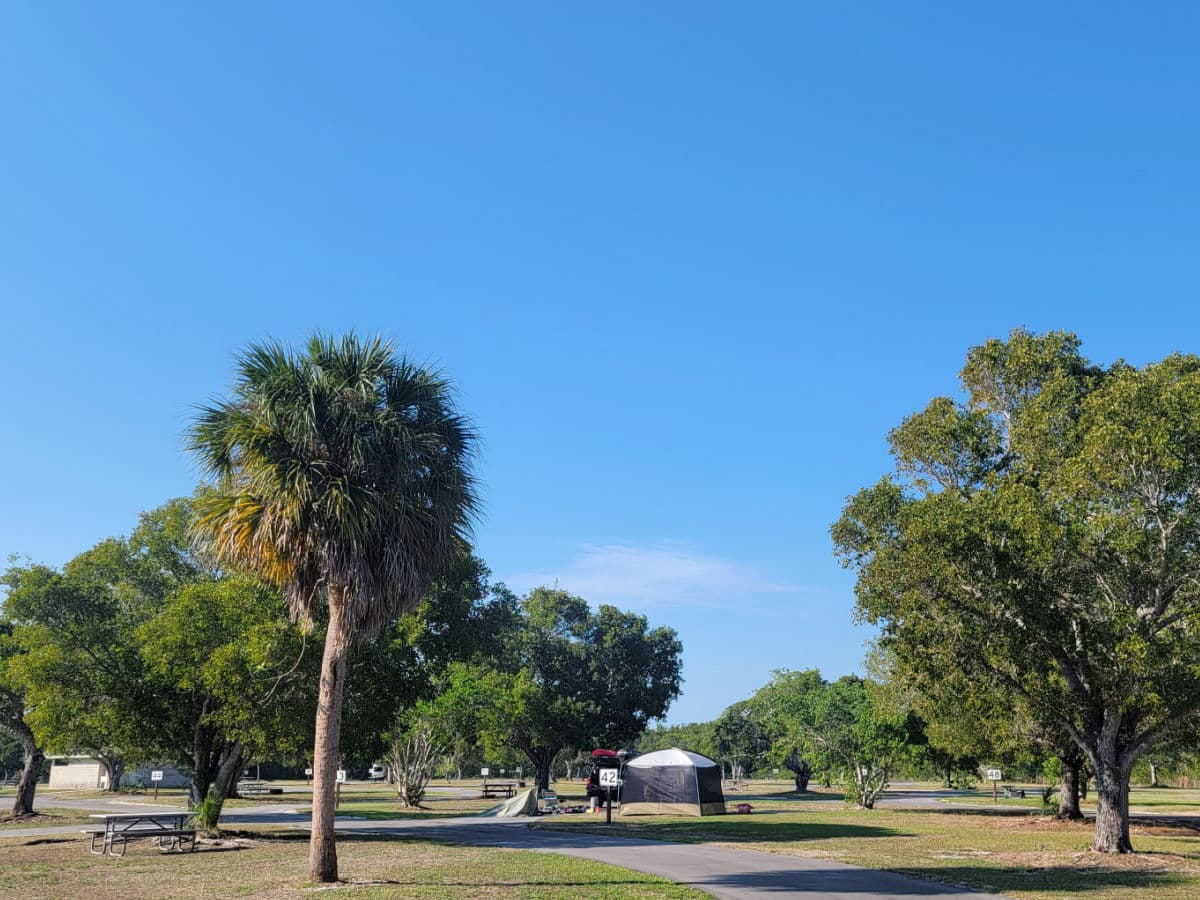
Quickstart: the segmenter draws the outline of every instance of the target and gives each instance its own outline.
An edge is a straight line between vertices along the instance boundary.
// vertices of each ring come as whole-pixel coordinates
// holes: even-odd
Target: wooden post
[[[612,789],[610,785],[606,789],[607,796],[606,813],[606,825],[611,825],[612,803]]]

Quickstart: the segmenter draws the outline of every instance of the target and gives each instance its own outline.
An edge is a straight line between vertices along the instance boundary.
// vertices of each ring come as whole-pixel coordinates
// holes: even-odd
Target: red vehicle
[[[603,768],[620,768],[623,761],[617,751],[605,749],[595,749],[592,754],[592,767],[586,783],[586,793],[588,797],[604,797],[606,792],[599,784],[599,771]]]

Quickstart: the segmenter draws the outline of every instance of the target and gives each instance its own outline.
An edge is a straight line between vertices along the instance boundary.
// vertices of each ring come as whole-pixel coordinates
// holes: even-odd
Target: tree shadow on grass
[[[743,820],[725,817],[718,820],[703,820],[641,824],[625,823],[608,827],[601,824],[552,826],[544,829],[552,833],[576,831],[592,835],[694,843],[701,842],[748,843],[789,843],[840,838],[883,838],[914,837],[918,835],[886,826],[845,823],[791,822]]]
[[[589,887],[601,889],[617,886],[631,885],[651,889],[664,886],[662,882],[657,882],[646,879],[605,879],[583,880],[534,879],[483,881],[454,881],[432,878],[428,880],[345,880],[340,883],[356,888],[380,886],[397,887],[456,887],[476,889],[499,887],[511,888],[516,887],[554,887],[558,888],[579,887]]]
[[[763,801],[773,801],[803,804],[814,802],[839,802],[844,801],[845,795],[841,792],[820,792],[810,791],[801,793],[793,790],[785,790],[776,792],[740,793],[730,792],[725,795],[726,803],[732,803],[758,800]]]
[[[877,896],[904,897],[981,895],[1007,891],[1059,891],[1083,894],[1113,888],[1167,889],[1196,883],[1183,874],[1172,872],[1152,872],[1109,868],[1061,867],[1029,870],[991,866],[908,868],[896,872],[850,868],[828,868],[796,856],[787,865],[770,870],[759,869],[711,875],[684,882],[699,889],[724,888],[743,888],[765,893],[814,894],[872,894]]]
[[[1190,885],[1194,887],[1193,895],[1200,895],[1200,879],[1181,872],[1158,869],[1123,868],[1107,866],[1067,866],[1031,867],[983,865],[948,867],[905,867],[902,872],[914,877],[998,892],[1015,891],[1057,891],[1083,894],[1113,888],[1165,889]]]
[[[889,813],[919,815],[943,815],[989,817],[1020,817],[1044,819],[1049,822],[1057,821],[1053,814],[1043,812],[1040,808],[1009,806],[991,808],[947,805],[942,806],[922,808],[883,806],[881,810]]]

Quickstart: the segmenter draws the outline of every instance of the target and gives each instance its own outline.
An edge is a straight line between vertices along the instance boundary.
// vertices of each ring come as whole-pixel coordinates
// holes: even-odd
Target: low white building
[[[48,785],[49,789],[76,790],[102,790],[108,787],[106,769],[100,760],[86,756],[50,756],[50,775]],[[122,786],[140,785],[152,789],[151,772],[160,769],[164,775],[158,786],[164,788],[186,787],[189,783],[189,778],[167,762],[141,766],[126,770],[122,778]]]
[[[94,790],[107,788],[107,777],[104,765],[96,758],[81,756],[49,756],[50,770],[48,786],[51,789],[78,790]]]

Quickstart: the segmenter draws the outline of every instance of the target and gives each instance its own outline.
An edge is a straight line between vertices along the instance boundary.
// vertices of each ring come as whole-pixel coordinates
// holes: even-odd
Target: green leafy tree
[[[753,704],[748,701],[739,701],[726,709],[714,722],[714,740],[719,758],[728,764],[731,779],[738,783],[762,759],[770,743],[764,726]]]
[[[1200,539],[1200,358],[1177,355],[1139,369],[1121,362],[1102,369],[1081,356],[1077,337],[1064,333],[1036,335],[1020,330],[971,350],[961,376],[966,399],[937,398],[890,434],[895,472],[851,498],[832,533],[842,561],[858,570],[858,610],[864,618],[883,625],[885,642],[908,667],[926,671],[930,678],[960,669],[991,680],[1024,702],[1035,721],[1060,727],[1083,753],[1095,777],[1099,799],[1093,847],[1106,852],[1129,852],[1128,786],[1132,766],[1161,739],[1194,724],[1200,705],[1200,671],[1190,662],[1200,656],[1200,559],[1194,549]]]
[[[1058,817],[1066,819],[1082,819],[1079,805],[1082,783],[1083,754],[1068,734],[1052,722],[1039,722],[1023,699],[991,678],[981,678],[962,668],[930,674],[923,664],[911,669],[885,647],[876,647],[871,654],[873,677],[901,685],[909,704],[926,723],[929,762],[944,778],[947,787],[969,787],[976,781],[985,762],[1009,770],[1042,772],[1047,762],[1044,758],[1047,753],[1054,755],[1053,776],[1060,784]]]
[[[344,707],[344,728],[341,745],[343,758],[368,762],[383,758],[393,747],[389,735],[396,720],[420,703],[434,698],[450,663],[475,663],[507,666],[520,618],[519,599],[503,585],[492,582],[487,565],[464,549],[436,580],[418,607],[396,619],[374,642],[360,646],[351,658]],[[463,761],[472,754],[473,744],[449,739],[440,745]]]
[[[211,571],[193,560],[187,538],[191,502],[180,498],[144,515],[130,537],[107,540],[68,562],[61,572],[42,566],[13,566],[3,578],[10,590],[5,609],[19,622],[18,635],[25,652],[10,667],[25,693],[28,723],[46,746],[64,753],[86,752],[106,763],[110,788],[117,788],[125,760],[169,760],[191,775],[191,805],[205,803],[206,825],[215,825],[222,803],[251,756],[289,751],[294,719],[313,708],[313,694],[295,672],[303,657],[301,633],[285,619],[280,595],[241,575]]]
[[[20,656],[22,651],[18,641],[14,638],[12,624],[0,620],[0,739],[9,738],[13,745],[6,747],[6,766],[15,757],[21,759],[21,773],[18,779],[14,802],[11,812],[15,817],[33,814],[37,781],[44,758],[44,753],[25,717],[27,703],[19,682],[13,678],[9,665]]]
[[[715,760],[720,757],[715,738],[715,726],[713,722],[703,722],[674,725],[658,725],[645,731],[637,743],[637,748],[643,753],[663,749],[678,748],[695,752]]]
[[[818,697],[811,725],[807,726],[819,765],[839,773],[847,791],[847,800],[859,808],[872,809],[898,765],[915,760],[925,744],[921,721],[912,711],[891,711],[872,694],[871,684],[853,676],[846,676],[827,686]]]
[[[560,590],[541,587],[522,600],[520,621],[503,671],[491,665],[455,667],[448,688],[438,699],[449,722],[455,722],[457,734],[474,734],[493,759],[514,746],[531,762],[539,788],[548,788],[554,758],[569,748],[624,745],[635,741],[650,720],[663,716],[679,690],[681,646],[672,628],[650,628],[646,618],[604,605],[593,613],[585,601]]]
[[[758,690],[749,701],[763,725],[769,744],[766,756],[767,760],[791,770],[797,792],[806,792],[813,773],[811,735],[817,704],[827,684],[817,669],[799,671],[775,670],[769,683]]]
[[[9,567],[2,580],[8,590],[5,611],[19,627],[18,634],[25,652],[12,668],[12,677],[20,683],[28,705],[27,720],[41,741],[51,752],[89,754],[106,767],[108,789],[117,790],[128,756],[152,758],[153,751],[141,744],[138,735],[158,735],[173,711],[161,687],[150,683],[132,634],[139,625],[151,618],[173,586],[174,577],[165,561],[144,546],[141,539],[163,523],[149,514],[130,539],[109,538],[69,561],[62,571],[35,564]],[[162,563],[161,574],[154,576],[155,563]]]
[[[400,357],[389,342],[315,336],[300,354],[278,344],[255,344],[239,356],[232,396],[200,412],[190,431],[190,445],[216,485],[202,496],[198,530],[216,559],[282,587],[293,618],[300,622],[325,621],[325,640],[315,721],[313,804],[310,875],[318,883],[338,879],[334,813],[343,703],[351,645],[368,640],[422,601],[433,581],[462,551],[477,504],[471,466],[475,436],[456,406],[450,384],[439,374]]]
[[[217,580],[186,585],[169,596],[157,614],[136,629],[134,636],[151,683],[166,686],[176,713],[168,721],[178,731],[160,749],[192,770],[192,803],[203,804],[205,827],[215,827],[225,799],[231,795],[246,764],[269,754],[279,757],[293,756],[300,750],[295,722],[312,712],[311,683],[296,676],[305,657],[304,635],[284,618],[280,594],[245,576],[229,575]],[[191,752],[181,760],[183,749]]]

